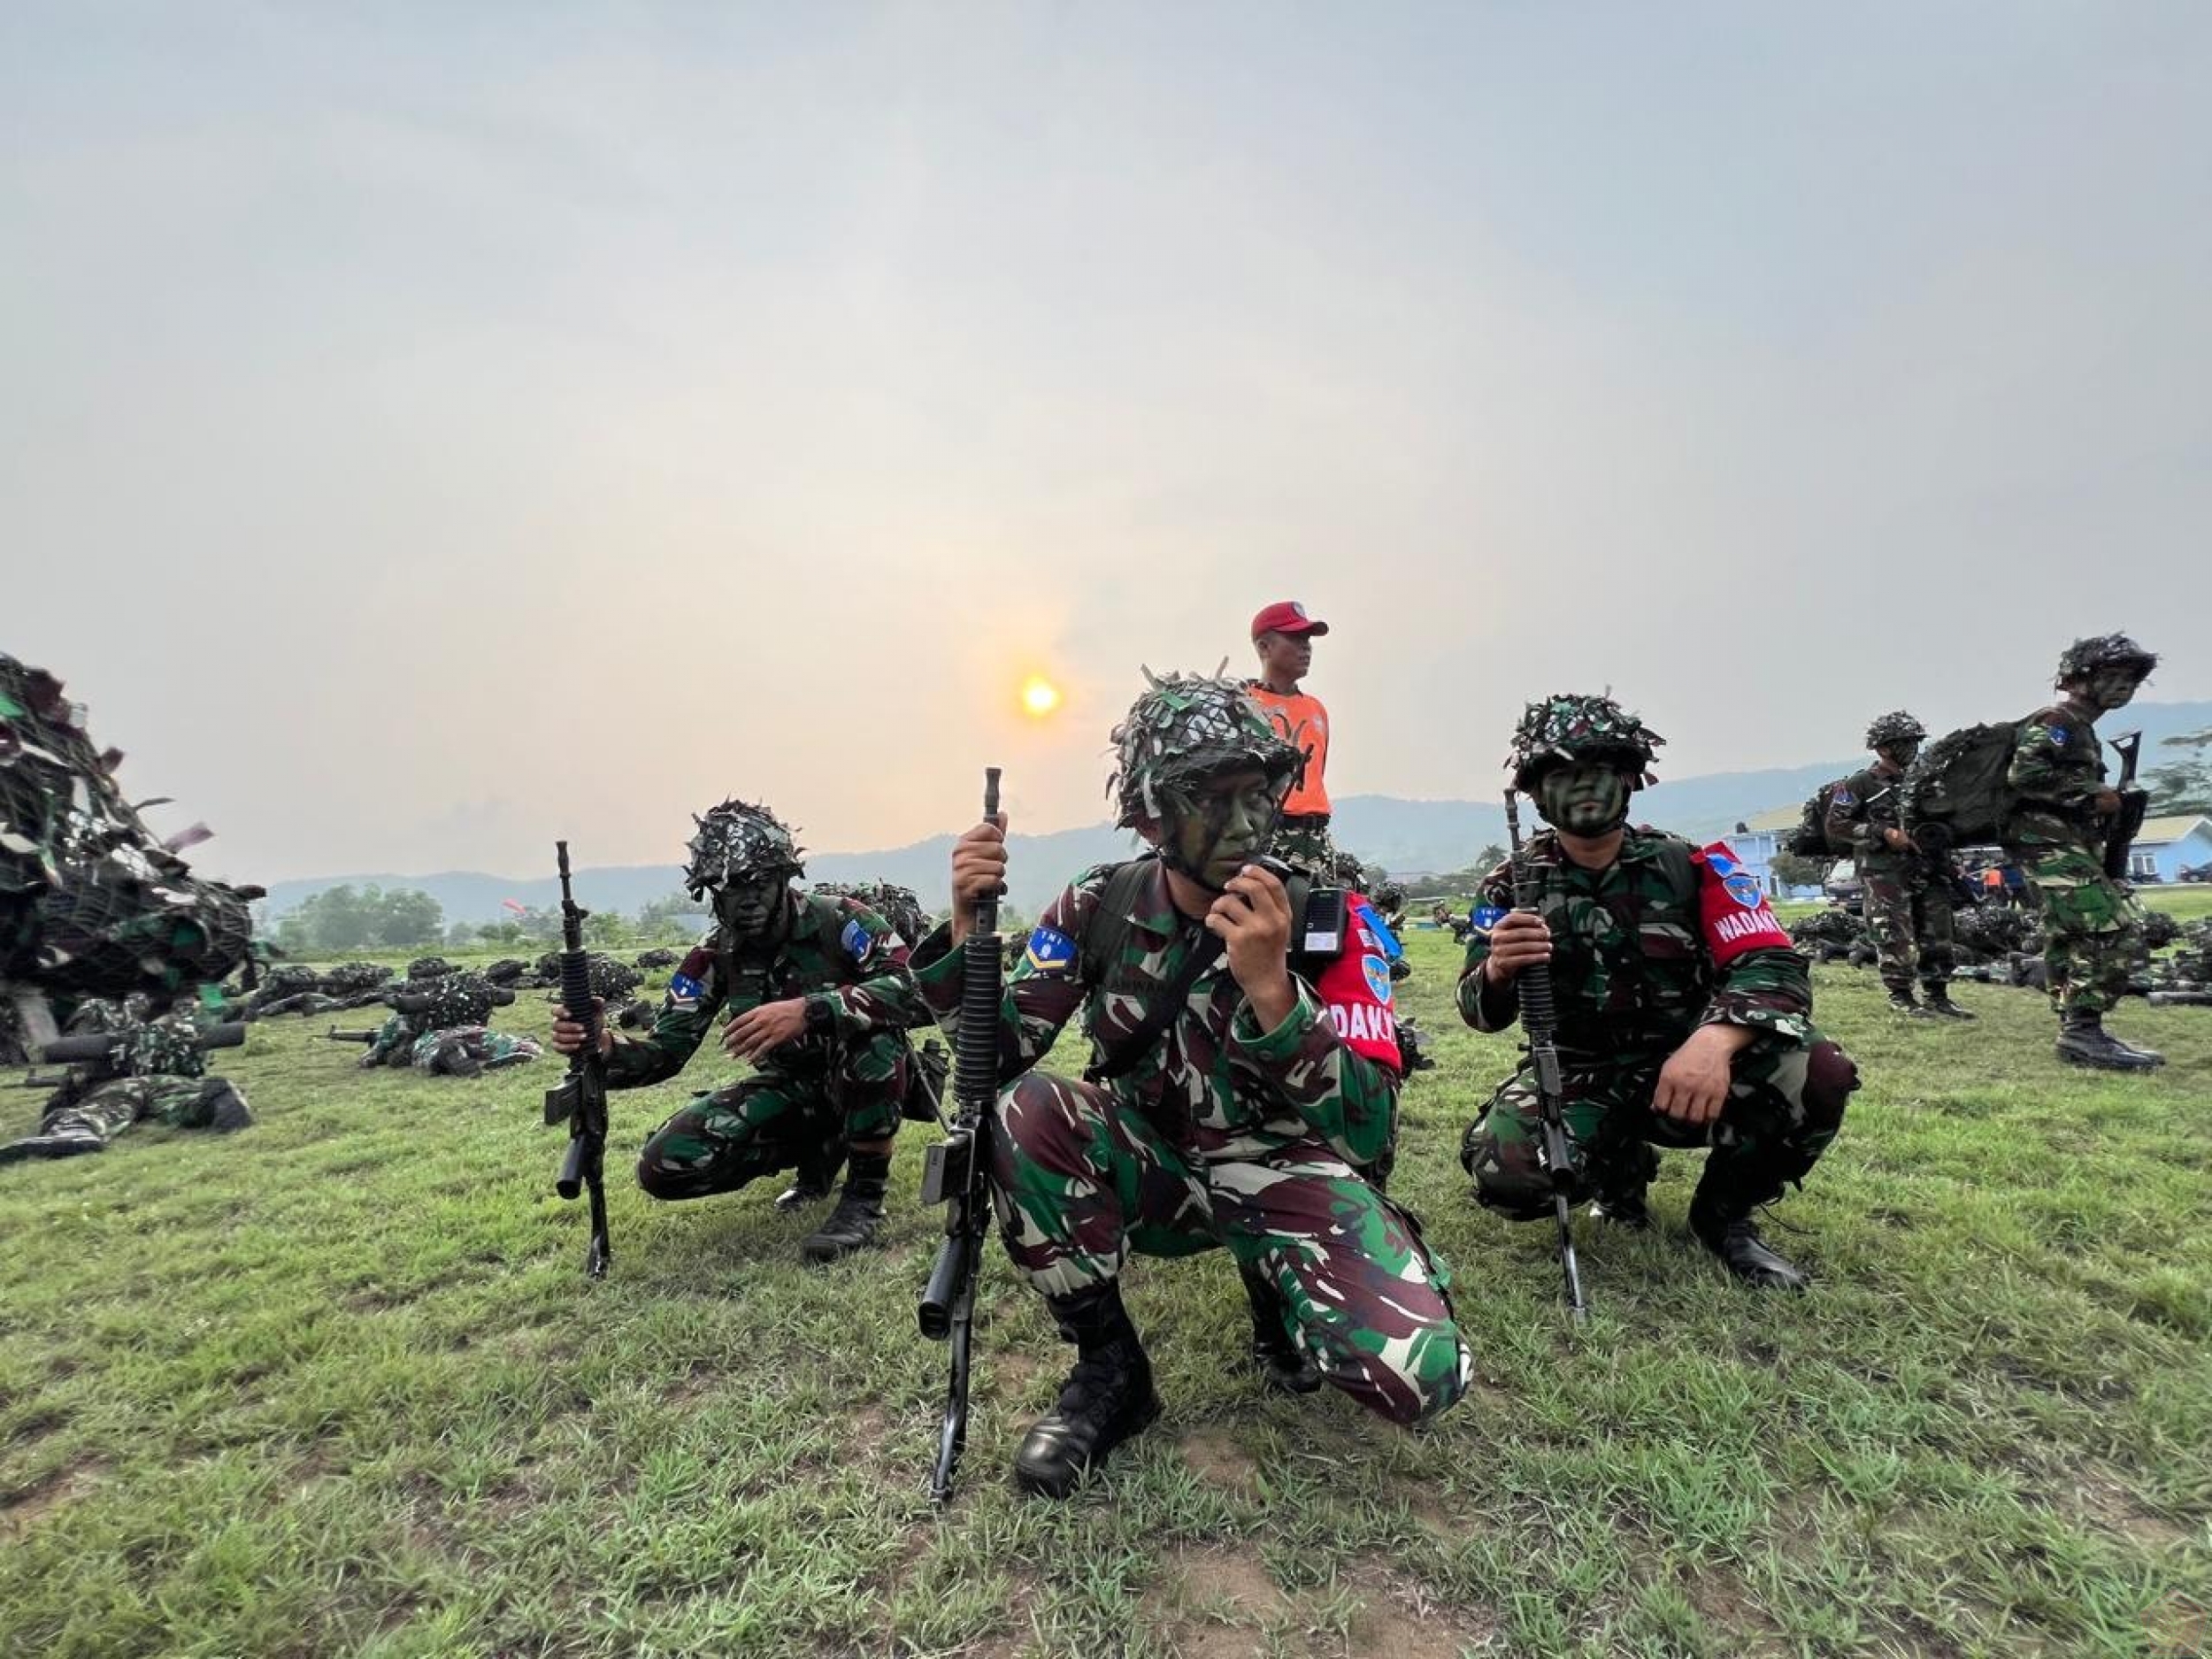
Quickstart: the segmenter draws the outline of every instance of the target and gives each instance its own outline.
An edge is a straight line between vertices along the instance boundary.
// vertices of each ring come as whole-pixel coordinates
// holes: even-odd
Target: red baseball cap
[[[1271,603],[1257,613],[1251,623],[1251,636],[1256,640],[1263,634],[1272,632],[1290,635],[1326,635],[1330,630],[1327,623],[1310,618],[1303,604],[1294,600]]]

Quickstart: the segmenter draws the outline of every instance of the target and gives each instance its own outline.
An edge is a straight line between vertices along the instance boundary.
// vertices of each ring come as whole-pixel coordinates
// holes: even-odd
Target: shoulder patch
[[[2052,725],[2047,728],[2049,740],[2054,746],[2064,747],[2070,739],[2070,728],[2062,725]]]
[[[847,919],[840,936],[841,945],[856,963],[864,962],[875,944],[875,938],[858,918]]]
[[[1847,807],[1855,804],[1857,797],[1847,786],[1838,786],[1831,797],[1832,804]]]
[[[667,991],[670,1006],[680,1010],[688,1010],[696,1007],[704,989],[703,983],[680,969],[672,976]]]
[[[1386,1005],[1392,1004],[1394,988],[1390,977],[1388,963],[1379,956],[1362,954],[1362,968],[1367,987],[1378,1002]]]
[[[1724,876],[1723,884],[1727,894],[1738,904],[1747,909],[1755,908],[1763,902],[1764,895],[1756,879],[1748,872],[1740,871]]]
[[[1065,972],[1076,957],[1076,947],[1071,939],[1053,928],[1041,925],[1032,932],[1023,959],[1032,972],[1041,973],[1058,973]]]
[[[1471,925],[1475,930],[1486,933],[1492,930],[1509,912],[1505,908],[1484,903],[1474,910],[1471,917]]]

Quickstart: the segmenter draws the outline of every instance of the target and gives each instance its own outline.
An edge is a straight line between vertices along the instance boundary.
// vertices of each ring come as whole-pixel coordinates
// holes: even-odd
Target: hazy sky
[[[1869,716],[1906,703],[1933,726],[2021,712],[2071,636],[2124,626],[2168,655],[2152,696],[2212,696],[2212,11],[2208,5],[987,5],[11,4],[0,12],[0,541],[8,566],[0,648],[55,669],[129,758],[124,783],[218,829],[201,864],[235,877],[547,867],[557,833],[588,864],[674,860],[694,810],[733,792],[768,798],[819,849],[889,847],[970,820],[983,763],[1002,763],[1022,827],[1049,830],[1102,816],[1105,730],[1153,667],[1246,664],[1251,611],[1294,595],[1333,623],[1310,683],[1334,711],[1333,791],[1486,796],[1521,699],[1609,683],[1669,737],[1673,776],[1848,754]],[[1014,692],[1040,668],[1070,692],[1058,719],[1026,723]]]

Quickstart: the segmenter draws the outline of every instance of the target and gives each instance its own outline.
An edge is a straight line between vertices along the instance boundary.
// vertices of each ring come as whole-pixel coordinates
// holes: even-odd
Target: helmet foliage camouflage
[[[2085,678],[2108,667],[2132,671],[2139,679],[2147,676],[2156,666],[2159,657],[2122,633],[2078,640],[2062,653],[2058,664],[2058,682]]]
[[[731,799],[713,808],[703,818],[694,818],[698,827],[688,846],[689,857],[684,871],[687,889],[694,898],[726,885],[758,878],[803,873],[801,852],[789,829],[765,807]]]
[[[1633,787],[1651,781],[1647,772],[1665,741],[1607,695],[1560,695],[1527,705],[1515,733],[1506,763],[1512,770],[1513,787],[1525,791],[1547,761],[1613,760],[1637,774]]]
[[[1864,740],[1867,749],[1875,749],[1892,743],[1923,741],[1928,736],[1925,728],[1906,710],[1896,710],[1881,716],[1871,723],[1866,732]]]
[[[1188,801],[1198,783],[1225,772],[1256,768],[1279,788],[1286,787],[1304,764],[1299,750],[1281,736],[1240,681],[1220,674],[1211,677],[1171,673],[1162,678],[1145,669],[1148,687],[1111,733],[1118,765],[1109,787],[1117,802],[1120,828],[1165,821],[1175,803]]]

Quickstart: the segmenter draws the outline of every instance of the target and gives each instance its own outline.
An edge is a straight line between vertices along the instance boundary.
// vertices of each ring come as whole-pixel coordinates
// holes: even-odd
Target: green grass
[[[324,1022],[263,1023],[228,1064],[262,1121],[227,1141],[141,1126],[100,1157],[0,1170],[0,1649],[12,1655],[2183,1655],[2212,1644],[2212,1015],[2129,1005],[2114,1023],[2172,1058],[2152,1078],[2097,1078],[2054,1063],[2049,1014],[2032,993],[1964,986],[1974,1026],[1893,1022],[1869,976],[1820,970],[1821,1017],[1866,1072],[1841,1138],[1775,1235],[1819,1277],[1808,1299],[1759,1299],[1724,1282],[1681,1229],[1697,1156],[1668,1155],[1650,1237],[1582,1231],[1591,1325],[1569,1331],[1543,1228],[1509,1226],[1470,1207],[1453,1154],[1461,1127],[1512,1054],[1451,1015],[1449,941],[1416,931],[1407,1003],[1433,1034],[1440,1066],[1410,1086],[1399,1186],[1450,1260],[1480,1377],[1473,1395],[1425,1433],[1396,1433],[1335,1398],[1272,1400],[1240,1371],[1241,1299],[1221,1257],[1134,1267],[1130,1300],[1156,1353],[1169,1414],[1091,1490],[1063,1507],[1019,1500],[1004,1473],[1016,1435],[1052,1397],[1064,1354],[995,1248],[985,1288],[974,1431],[956,1506],[939,1517],[923,1496],[941,1409],[944,1351],[914,1336],[912,1308],[939,1224],[911,1200],[924,1134],[902,1137],[895,1234],[888,1252],[809,1272],[766,1187],[690,1205],[652,1205],[624,1179],[613,1185],[614,1277],[582,1279],[583,1216],[549,1192],[560,1139],[536,1121],[548,1061],[472,1084],[352,1069],[357,1050],[312,1041]],[[618,1145],[634,1148],[683,1087],[617,1097]],[[526,993],[507,1023],[541,1029],[544,1002]],[[37,1096],[0,1096],[19,1130]]]

